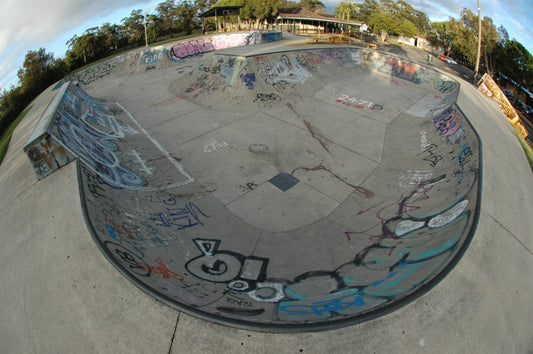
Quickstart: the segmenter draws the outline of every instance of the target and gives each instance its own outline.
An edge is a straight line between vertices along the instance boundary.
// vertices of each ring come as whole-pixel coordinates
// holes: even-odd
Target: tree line
[[[435,48],[440,45],[445,48],[445,54],[452,57],[465,66],[474,67],[477,55],[478,31],[479,16],[464,7],[459,18],[451,17],[448,21],[430,22],[426,14],[416,10],[404,0],[365,0],[361,4],[350,0],[341,2],[335,9],[336,16],[343,19],[363,21],[372,29],[373,33],[379,35],[383,41],[390,35],[410,37],[417,35],[427,38]],[[533,58],[531,54],[521,43],[509,37],[509,33],[503,26],[497,27],[489,17],[483,17],[481,29],[481,71],[486,72],[493,76],[503,74],[512,79],[515,83],[533,91]]]
[[[198,18],[198,14],[212,7],[215,3],[219,6],[241,5],[240,20],[249,24],[273,23],[281,8],[302,7],[312,11],[326,8],[320,0],[303,0],[298,2],[285,0],[193,0],[168,0],[158,4],[153,14],[146,14],[141,10],[134,10],[118,24],[105,23],[100,26],[87,29],[83,34],[74,36],[66,43],[68,47],[64,58],[57,59],[43,48],[28,52],[22,65],[17,74],[20,84],[0,93],[0,136],[31,101],[48,86],[81,67],[119,52],[161,40],[190,34],[202,28],[202,24]],[[357,3],[351,0],[340,2],[335,9],[336,17],[347,20],[357,20],[365,22],[373,32],[384,39],[391,35],[402,35],[409,37],[420,35],[430,39],[435,46],[440,43],[446,48],[446,53],[467,65],[473,65],[477,44],[477,16],[467,9],[463,10],[459,19],[452,18],[448,21],[431,23],[426,14],[415,9],[403,0],[366,0]],[[531,90],[533,86],[533,60],[530,53],[517,41],[510,38],[504,27],[496,28],[491,19],[485,16],[482,28],[482,61],[484,69],[491,74],[501,72]],[[215,29],[213,19],[208,19],[206,29]],[[237,21],[230,15],[226,21]]]
[[[510,78],[517,84],[533,92],[533,56],[519,41],[510,38],[508,31],[502,26],[497,27],[489,17],[483,17],[481,27],[481,51],[480,62],[482,70],[492,76],[503,74]],[[451,18],[447,21],[431,23],[431,31],[428,37],[435,43],[441,43],[444,47],[447,55],[453,57],[462,64],[472,67],[476,61],[479,31],[479,16],[464,7],[459,18]]]

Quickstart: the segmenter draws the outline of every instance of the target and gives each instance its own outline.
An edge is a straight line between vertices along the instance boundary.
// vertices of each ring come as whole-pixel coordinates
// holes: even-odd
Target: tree
[[[156,8],[157,17],[162,34],[166,35],[178,32],[178,27],[179,25],[178,20],[178,16],[177,7],[174,0],[167,0],[167,1],[160,3]]]
[[[142,10],[133,10],[130,15],[130,16],[123,19],[122,20],[125,32],[128,37],[128,43],[132,44],[141,45],[144,41],[144,14]]]
[[[367,24],[371,27],[373,31],[379,33],[382,41],[386,39],[388,34],[399,34],[400,25],[396,19],[394,18],[392,14],[380,11],[371,14],[368,19]]]
[[[125,44],[125,40],[127,41],[124,31],[122,27],[116,24],[104,23],[99,29],[99,36],[103,37],[105,45],[108,50],[112,50],[116,51],[121,46]]]
[[[504,48],[509,40],[509,34],[506,28],[502,25],[498,28],[499,35],[501,39],[501,43]]]
[[[64,73],[64,66],[61,60],[56,61],[52,53],[47,53],[43,47],[36,51],[28,51],[25,58],[22,68],[19,69],[17,75],[19,80],[20,80],[22,92],[31,95],[36,95],[52,83],[60,79]]]
[[[36,96],[49,86],[63,77],[66,73],[66,66],[64,61],[60,59],[55,59],[51,53],[47,53],[43,47],[36,51],[30,51],[26,54],[23,66],[18,70],[17,75],[21,85],[17,87],[11,87],[11,89],[2,91],[0,95],[0,136],[16,118]]]
[[[359,6],[359,16],[357,19],[361,21],[366,22],[368,25],[368,21],[371,15],[379,10],[380,6],[380,4],[375,0],[366,0],[361,4]]]
[[[67,43],[68,47],[67,54],[67,60],[70,68],[76,68],[89,63],[106,56],[109,52],[109,48],[106,43],[107,41],[106,34],[97,27],[92,27],[94,28],[87,29],[83,35],[79,37],[75,35]]]
[[[177,7],[176,11],[179,21],[180,29],[186,32],[187,35],[190,35],[192,33],[193,29],[199,27],[195,20],[196,14],[197,16],[197,11],[195,7],[190,3],[185,1]]]
[[[217,2],[217,0],[195,0],[194,2],[194,6],[199,12],[203,12],[214,6]]]
[[[497,64],[495,61],[498,55],[498,51],[502,46],[501,44],[503,40],[499,32],[493,22],[489,17],[484,17],[482,21],[482,32],[481,55],[485,67],[488,73],[492,76],[494,75]]]
[[[301,0],[300,2],[300,6],[309,10],[314,11],[317,9],[323,9],[326,7],[325,6],[321,1],[317,0]]]
[[[454,55],[459,56],[471,64],[476,61],[479,32],[478,24],[479,22],[479,17],[468,9],[464,8],[461,13],[461,18],[459,21],[451,20],[453,36],[450,53],[454,51]],[[503,39],[490,18],[484,17],[482,20],[482,25],[481,59],[483,59],[483,65],[485,69],[489,74],[493,74],[497,64],[495,60],[498,55],[498,51]]]
[[[449,21],[437,22],[432,23],[432,30],[435,35],[437,39],[444,46],[446,54],[450,52],[452,48],[452,43],[455,33],[452,29],[453,25],[451,24],[452,20]]]
[[[32,100],[31,96],[25,95],[20,86],[16,87],[13,87],[9,90],[3,90],[0,95],[0,136],[1,138],[5,131],[16,118]]]
[[[520,43],[513,39],[508,41],[503,49],[503,59],[501,63],[500,70],[516,82],[531,89],[533,86],[533,57],[525,47]]]
[[[407,20],[403,20],[398,29],[399,34],[405,37],[415,37],[417,34],[417,29],[416,27],[411,21]]]
[[[240,16],[242,20],[246,21],[251,22],[256,19],[255,16],[255,12],[251,1],[247,1],[244,5],[244,7],[240,9]]]
[[[335,13],[337,17],[343,20],[352,20],[357,18],[358,17],[359,9],[359,4],[353,2],[355,1],[352,0],[348,0],[350,1],[342,1],[335,9]]]
[[[493,76],[499,72],[504,74],[516,82],[530,89],[533,89],[533,57],[518,41],[509,39],[509,34],[503,26],[496,28],[491,18],[485,17],[482,21],[482,33],[481,56],[483,69]],[[479,17],[466,8],[462,10],[460,20],[451,17],[449,21],[432,23],[432,29],[438,39],[446,48],[446,53],[471,65],[475,62],[477,54],[477,41],[479,33],[478,25]]]
[[[430,29],[429,20],[427,16],[424,12],[416,10],[409,4],[402,0],[399,0],[395,5],[395,11],[398,17],[403,20],[407,20],[415,25],[416,31],[415,35],[421,33],[426,33]],[[413,35],[407,37],[415,37]]]
[[[256,0],[255,9],[255,18],[260,22],[266,21],[271,22],[275,19],[278,13],[279,9],[279,4],[278,0]],[[309,0],[309,2],[315,5],[321,1],[315,1]]]
[[[149,14],[148,16],[147,14],[146,21],[148,42],[151,43],[156,41],[158,37],[166,35],[165,34],[163,30],[162,32],[161,20],[158,16],[153,14]]]

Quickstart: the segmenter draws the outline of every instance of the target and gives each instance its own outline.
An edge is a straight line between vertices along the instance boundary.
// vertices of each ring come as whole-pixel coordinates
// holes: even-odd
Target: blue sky
[[[123,18],[129,16],[132,10],[137,9],[153,10],[162,0],[73,0],[0,0],[0,81],[0,89],[7,89],[12,85],[18,85],[17,72],[22,65],[26,53],[30,50],[36,50],[42,47],[53,53],[56,58],[64,57],[67,48],[66,42],[75,35],[80,35],[88,28],[101,25],[106,22],[119,24]],[[482,16],[490,16],[496,26],[504,25],[511,37],[517,40],[533,54],[533,0],[481,0]],[[477,14],[477,0],[406,0],[416,9],[425,12],[432,21],[448,20],[449,16],[459,18],[462,8],[466,7]],[[341,0],[322,1],[331,13]]]

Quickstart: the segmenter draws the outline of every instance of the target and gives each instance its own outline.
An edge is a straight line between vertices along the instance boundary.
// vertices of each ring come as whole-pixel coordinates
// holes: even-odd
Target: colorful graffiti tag
[[[431,92],[400,113],[394,125],[387,126],[387,137],[400,139],[411,151],[409,164],[394,167],[389,180],[377,178],[381,167],[375,169],[374,184],[382,183],[383,190],[393,190],[390,194],[377,190],[361,195],[364,188],[347,182],[320,163],[316,168],[295,168],[293,172],[318,172],[331,183],[339,183],[351,192],[344,200],[342,213],[335,210],[313,223],[282,232],[271,231],[255,227],[233,213],[217,196],[215,188],[188,174],[183,166],[163,152],[153,153],[158,145],[123,106],[106,104],[73,87],[69,90],[57,112],[57,133],[67,148],[79,156],[80,189],[87,221],[95,241],[116,267],[143,289],[186,311],[217,321],[280,331],[322,329],[360,321],[391,310],[428,290],[450,270],[465,250],[473,234],[479,213],[480,163],[480,143],[474,130],[455,102],[459,87],[453,80],[419,65],[354,48],[335,48],[237,57],[221,56],[197,63],[184,85],[180,97],[202,97],[226,90],[239,90],[264,117],[288,98],[286,94],[302,88],[298,95],[310,101],[315,96],[305,97],[307,86],[325,70],[352,71],[386,74],[402,85],[390,85],[390,90],[404,90],[405,85],[425,85]],[[247,142],[244,149],[233,145],[239,134],[234,134],[232,140],[202,136],[194,147],[192,155],[215,160],[235,150],[258,161],[272,161],[279,147],[259,141]],[[385,111],[380,97],[368,95],[363,89],[357,93],[344,93],[333,90],[334,94],[324,104],[355,119],[357,114],[376,115]],[[193,56],[212,49],[205,42],[183,43],[172,49],[175,56]],[[266,185],[255,178],[232,181],[240,195],[253,196]],[[383,151],[384,161],[399,160],[402,148]],[[304,125],[298,129],[308,134],[317,127],[298,114]],[[287,103],[280,112],[296,113],[295,105]],[[324,144],[333,144],[321,135],[311,134],[311,139],[324,138]],[[336,159],[332,148],[326,158]],[[246,169],[243,162],[237,169]]]

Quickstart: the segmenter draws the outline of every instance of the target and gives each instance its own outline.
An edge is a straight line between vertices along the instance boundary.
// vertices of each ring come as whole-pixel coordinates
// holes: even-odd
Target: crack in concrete
[[[171,354],[173,345],[175,338],[177,330],[177,328],[179,320],[181,314],[182,313],[178,311],[178,314],[175,325],[172,337],[171,337],[169,349],[168,354]]]
[[[291,175],[294,175],[295,172],[299,170],[310,171],[314,171],[323,170],[329,172],[331,176],[337,179],[347,185],[355,189],[355,191],[361,194],[366,198],[371,198],[374,196],[374,192],[371,191],[365,188],[360,186],[356,186],[350,183],[336,174],[328,168],[324,166],[321,161],[319,165],[312,168],[303,167],[299,167],[295,169],[291,172]]]
[[[532,250],[530,250],[526,244],[525,244],[512,232],[499,221],[495,218],[489,213],[485,210],[482,209],[482,211],[496,223],[511,235],[529,254],[533,256],[533,254]]]
[[[330,154],[333,155],[329,149],[328,148],[327,144],[326,139],[320,130],[310,122],[305,119],[306,118],[301,117],[298,113],[290,103],[286,103],[290,110],[297,115],[297,116],[303,120],[303,122],[307,129],[310,133],[313,138],[318,141],[323,148]]]

